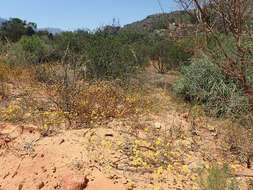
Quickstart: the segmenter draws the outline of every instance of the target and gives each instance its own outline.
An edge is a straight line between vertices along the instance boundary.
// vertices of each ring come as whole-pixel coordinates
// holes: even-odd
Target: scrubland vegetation
[[[118,128],[124,127],[131,135],[124,139],[116,139],[108,141],[101,137],[89,137],[85,150],[95,159],[99,158],[97,162],[107,168],[106,172],[111,172],[112,168],[127,170],[135,173],[142,172],[151,173],[149,186],[158,189],[162,189],[162,184],[173,184],[175,180],[186,185],[181,187],[189,189],[216,190],[236,189],[235,167],[231,165],[220,165],[216,163],[203,163],[198,170],[193,172],[186,163],[192,156],[190,152],[198,149],[200,141],[186,135],[179,124],[171,126],[164,130],[150,128],[147,124],[141,124],[142,118],[167,112],[170,107],[164,95],[173,97],[179,106],[185,105],[183,109],[191,123],[192,131],[197,127],[196,122],[198,117],[226,120],[222,129],[225,133],[225,137],[221,143],[231,154],[243,156],[247,168],[252,169],[251,163],[253,158],[253,120],[252,116],[253,98],[253,74],[252,69],[253,57],[252,50],[253,46],[252,31],[250,23],[246,22],[243,15],[231,15],[224,10],[218,9],[222,5],[217,4],[217,9],[204,6],[197,7],[204,20],[193,19],[200,25],[204,23],[206,28],[192,36],[173,41],[162,37],[152,32],[131,30],[118,27],[114,25],[98,29],[94,31],[80,30],[53,35],[45,31],[36,31],[36,23],[27,23],[19,19],[11,19],[3,24],[0,29],[0,119],[2,123],[29,125],[36,126],[42,137],[51,136],[64,127],[69,129],[78,128],[96,128],[100,126],[104,126],[113,121],[117,121]],[[162,76],[172,70],[177,73],[171,89],[163,89],[159,98],[153,94],[155,90],[148,87],[136,79],[151,67]],[[214,9],[223,12],[230,20],[222,20],[226,23],[221,30],[219,23],[220,18],[212,15]],[[120,159],[116,161],[107,154],[111,151],[116,151]],[[209,18],[201,9],[210,11]],[[178,1],[183,5],[189,1]],[[191,147],[186,143],[191,139]],[[94,153],[97,148],[103,151]],[[138,137],[139,130],[143,137]],[[237,10],[244,8],[238,5]],[[233,6],[231,1],[227,6]]]

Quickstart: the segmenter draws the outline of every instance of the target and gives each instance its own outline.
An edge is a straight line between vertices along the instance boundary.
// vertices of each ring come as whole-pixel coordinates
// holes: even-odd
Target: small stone
[[[157,122],[153,125],[155,125],[155,128],[159,130],[160,128],[161,130],[161,123]]]
[[[37,153],[32,153],[30,156],[33,158],[35,158],[37,155]]]
[[[44,168],[46,167],[41,167],[41,168],[44,173],[48,170]]]
[[[217,132],[216,131],[215,127],[209,125],[208,127],[209,131],[213,133],[213,132]]]
[[[188,119],[189,115],[188,113],[183,113],[182,116],[184,119]]]
[[[87,177],[86,176],[71,174],[72,173],[65,175],[62,179],[61,183],[60,187],[61,185],[62,190],[83,190],[87,185],[89,181]]]
[[[128,182],[128,180],[124,178],[122,181],[123,184],[127,184]]]
[[[52,170],[53,173],[57,172],[56,171],[56,167],[53,167]]]
[[[41,182],[37,185],[37,189],[41,189],[45,186],[44,182]]]
[[[132,190],[136,187],[132,184],[129,184],[126,186],[126,190]]]
[[[59,189],[60,187],[60,186],[57,182],[54,186],[54,189]]]

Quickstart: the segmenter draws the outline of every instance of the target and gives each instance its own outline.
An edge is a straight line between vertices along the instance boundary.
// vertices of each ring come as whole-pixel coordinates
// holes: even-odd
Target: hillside
[[[176,23],[181,23],[190,24],[191,22],[189,15],[184,11],[174,11],[170,13],[158,14],[156,14],[148,16],[144,19],[140,21],[135,22],[124,26],[124,29],[143,30],[153,31],[157,29],[164,29],[168,28],[169,24]]]

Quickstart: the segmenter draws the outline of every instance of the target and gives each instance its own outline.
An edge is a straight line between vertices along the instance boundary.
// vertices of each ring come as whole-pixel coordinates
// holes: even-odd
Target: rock
[[[197,171],[199,169],[203,169],[204,168],[203,164],[199,161],[195,161],[193,162],[187,167],[193,171]]]
[[[128,182],[129,181],[125,178],[121,180],[122,182],[122,184],[127,184]]]
[[[37,185],[37,189],[41,189],[45,186],[44,182],[41,182]]]
[[[213,133],[213,132],[217,132],[216,131],[215,127],[214,127],[210,125],[208,125],[208,130]]]
[[[52,167],[52,172],[55,173],[56,173],[56,167],[54,167],[56,166]]]
[[[63,177],[60,185],[62,190],[83,190],[87,185],[89,181],[87,177],[86,176],[78,175],[70,173],[68,174],[67,174]]]
[[[188,119],[189,115],[188,113],[183,113],[182,116],[184,119]]]
[[[156,129],[158,130],[161,129],[161,123],[157,122],[154,124]]]
[[[60,187],[58,183],[54,185],[53,184],[54,189],[59,189]]]
[[[132,190],[136,187],[132,184],[129,184],[126,186],[126,190]]]
[[[143,121],[144,121],[144,122],[149,120],[150,118],[148,116],[144,116],[142,117],[138,120]]]
[[[47,170],[46,168],[42,166],[41,168],[44,173],[48,171]]]

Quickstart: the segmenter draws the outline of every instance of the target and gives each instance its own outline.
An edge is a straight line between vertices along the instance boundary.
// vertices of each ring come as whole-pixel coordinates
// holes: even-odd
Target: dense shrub
[[[60,54],[64,54],[64,51],[68,50],[74,53],[81,53],[83,50],[87,42],[86,38],[90,37],[87,31],[83,31],[79,30],[75,32],[64,32],[60,34],[57,34],[54,38],[55,48],[56,48],[58,52],[56,53]]]
[[[0,36],[1,40],[7,41],[7,42],[11,41],[12,42],[16,42],[20,40],[22,36],[26,35],[27,36],[31,36],[35,34],[35,30],[37,27],[37,25],[35,23],[31,22],[28,23],[24,20],[22,20],[18,18],[12,18],[2,23],[0,27]]]
[[[79,59],[71,66],[80,67],[85,77],[90,79],[107,78],[111,78],[126,77],[144,67],[148,63],[147,49],[145,45],[148,41],[148,35],[143,32],[139,32],[124,30],[118,30],[114,32],[103,28],[92,32],[85,30],[78,30],[74,32],[65,32],[54,36],[53,50],[52,54],[53,59],[60,60],[65,63],[67,57],[74,57]]]
[[[186,51],[175,43],[175,42],[164,40],[160,40],[156,42],[155,42],[150,50],[150,58],[153,63],[154,68],[160,73],[164,73],[170,69],[179,67],[179,66],[188,64],[189,63],[189,59],[192,55],[192,53],[188,51]]]
[[[85,50],[88,59],[87,64],[87,70],[89,78],[112,78],[125,77],[130,75],[138,71],[141,67],[140,59],[132,42],[139,38],[135,34],[125,33],[123,32],[116,34],[105,31],[98,31],[90,37],[93,39],[89,41],[89,46]]]
[[[247,99],[243,95],[242,89],[231,79],[226,79],[210,61],[208,57],[195,59],[191,65],[183,67],[181,70],[183,76],[175,83],[174,88],[175,92],[182,95],[186,100],[197,103],[201,104],[205,104],[207,109],[213,114],[220,116],[231,114],[246,113],[248,108]]]
[[[50,53],[50,46],[49,46],[42,40],[37,36],[35,35],[30,37],[24,36],[16,43],[12,46],[10,48],[8,52],[9,56],[8,57],[8,61],[13,64],[26,65],[34,65],[42,62],[46,60]]]

